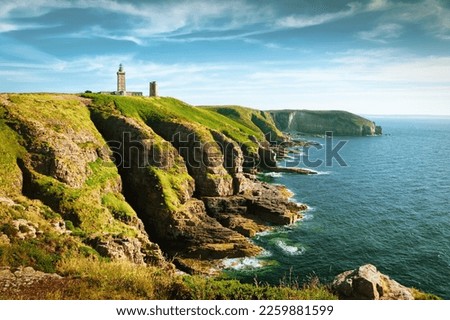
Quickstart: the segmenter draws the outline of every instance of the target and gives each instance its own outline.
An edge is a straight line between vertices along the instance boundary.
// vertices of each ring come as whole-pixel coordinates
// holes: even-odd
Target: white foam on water
[[[309,169],[311,171],[316,173],[314,174],[321,175],[330,175],[331,173],[331,171],[321,171]]]
[[[272,230],[264,230],[266,231],[262,231],[255,234],[255,237],[263,237],[269,235],[275,231]]]
[[[243,270],[250,270],[260,268],[264,266],[264,262],[259,260],[257,257],[245,257],[243,258],[233,258],[225,259],[222,261],[222,265],[224,269]]]
[[[271,177],[275,178],[280,177],[282,177],[282,173],[278,172],[266,172],[268,173],[263,173],[262,175]]]
[[[305,248],[301,246],[294,246],[286,244],[283,240],[277,240],[276,243],[277,246],[285,253],[289,255],[300,255],[304,253],[305,252]]]
[[[303,218],[299,220],[302,221],[308,221],[313,219],[314,217],[314,215],[310,213],[305,213],[304,215],[303,213]]]

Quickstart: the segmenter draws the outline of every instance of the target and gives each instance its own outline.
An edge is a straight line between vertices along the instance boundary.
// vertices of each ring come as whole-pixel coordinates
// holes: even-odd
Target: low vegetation
[[[57,266],[59,273],[65,276],[68,285],[55,286],[51,292],[45,292],[45,296],[39,296],[45,299],[126,299],[130,300],[145,299],[156,299],[160,300],[177,299],[200,299],[204,300],[231,299],[314,299],[327,300],[336,298],[325,286],[315,283],[302,287],[285,285],[273,286],[265,284],[243,284],[236,280],[232,280],[175,274],[173,270],[168,270],[149,266],[132,264],[128,262],[113,262],[100,258],[85,258],[75,257],[59,261]],[[31,297],[21,296],[26,299]]]

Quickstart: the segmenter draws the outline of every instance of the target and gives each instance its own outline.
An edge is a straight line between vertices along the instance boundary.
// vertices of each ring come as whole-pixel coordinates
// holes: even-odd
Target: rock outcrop
[[[59,282],[64,278],[54,273],[46,273],[39,271],[34,270],[32,267],[21,267],[13,269],[6,267],[0,267],[0,296],[8,293],[9,298],[12,298],[14,295],[39,284],[43,285],[47,285],[51,282]]]
[[[170,143],[157,134],[142,121],[123,116],[113,109],[101,111],[92,106],[93,119],[98,129],[107,140],[115,154],[116,164],[123,179],[126,197],[138,213],[153,240],[160,244],[164,251],[172,256],[193,258],[214,259],[251,255],[257,254],[261,250],[238,233],[224,227],[216,220],[207,215],[203,202],[193,197],[194,193],[213,195],[228,195],[233,193],[231,178],[218,161],[222,154],[219,150],[203,150],[200,142],[194,140],[194,135],[184,127],[177,127],[180,139]],[[177,149],[184,153],[182,158]],[[166,129],[171,127],[165,124]],[[217,144],[212,146],[218,148]]]
[[[414,300],[414,298],[411,290],[385,275],[379,272],[375,266],[370,264],[366,264],[354,270],[347,271],[340,274],[336,277],[332,284],[332,288],[341,299],[366,300]]]
[[[382,133],[382,129],[373,122],[357,115],[343,111],[322,111],[300,110],[274,110],[269,112],[273,118],[277,128],[285,132],[293,131],[310,134],[318,134],[322,135],[328,131],[332,131],[334,135],[341,136],[357,136],[378,135]]]
[[[51,256],[59,256],[58,248],[66,246],[85,247],[89,246],[89,238],[94,237],[101,243],[110,245],[97,248],[103,248],[102,254],[114,260],[125,258],[133,262],[150,261],[160,265],[167,264],[159,248],[150,242],[141,222],[133,210],[124,200],[122,193],[122,181],[114,164],[110,159],[110,150],[90,119],[90,114],[82,99],[74,96],[40,94],[42,95],[11,95],[4,97],[1,106],[2,115],[1,132],[5,128],[11,132],[8,138],[11,150],[21,150],[15,154],[9,153],[8,165],[21,175],[21,188],[17,189],[13,181],[6,180],[7,184],[2,187],[9,191],[11,201],[1,201],[0,206],[1,230],[8,237],[10,246],[17,247],[26,242],[33,246],[42,245],[42,252]],[[45,244],[44,239],[55,239],[55,235],[61,235],[60,240]],[[108,246],[116,250],[105,250]]]
[[[267,113],[239,107],[231,108],[234,120],[217,111],[193,107],[173,98],[150,99],[101,95],[88,96],[37,94],[9,95],[0,95],[0,151],[3,165],[0,169],[0,216],[4,225],[0,229],[0,242],[11,252],[20,247],[20,240],[29,243],[31,250],[42,250],[47,261],[60,259],[62,249],[73,245],[80,254],[105,256],[113,260],[127,260],[137,264],[148,263],[166,265],[163,252],[186,270],[190,270],[196,260],[211,261],[224,258],[256,255],[262,250],[247,238],[274,225],[290,224],[298,219],[303,208],[289,201],[289,196],[283,188],[259,182],[253,174],[262,168],[276,168],[276,148],[273,143],[283,141],[283,136]],[[54,265],[45,263],[41,270],[54,269]],[[50,244],[45,243],[44,239],[52,239]]]

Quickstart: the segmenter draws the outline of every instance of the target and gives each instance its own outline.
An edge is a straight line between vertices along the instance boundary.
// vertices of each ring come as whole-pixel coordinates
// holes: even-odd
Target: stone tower
[[[123,68],[122,64],[119,65],[119,69],[117,72],[117,94],[122,95],[126,95],[126,83],[125,72],[123,69]]]
[[[157,97],[158,95],[157,89],[157,85],[156,81],[152,81],[151,83],[150,81],[149,88],[149,96],[152,97]]]

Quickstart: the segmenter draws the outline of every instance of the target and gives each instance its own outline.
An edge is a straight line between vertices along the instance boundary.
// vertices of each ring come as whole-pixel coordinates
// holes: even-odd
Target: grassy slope
[[[10,236],[11,245],[0,244],[0,264],[13,266],[30,265],[42,271],[54,271],[59,260],[67,256],[78,255],[97,255],[95,251],[82,242],[90,236],[96,234],[106,234],[135,237],[137,233],[137,229],[122,222],[137,216],[133,209],[126,203],[122,194],[109,190],[110,184],[115,185],[120,178],[115,166],[110,162],[99,159],[88,164],[91,173],[81,188],[72,188],[52,177],[32,171],[32,183],[39,193],[38,197],[53,208],[49,207],[39,200],[32,200],[22,195],[21,185],[17,183],[23,174],[17,164],[17,160],[26,156],[28,151],[24,148],[25,143],[5,122],[19,123],[18,117],[39,122],[52,137],[67,130],[77,131],[82,130],[87,132],[104,144],[102,138],[90,120],[89,111],[75,96],[28,94],[28,95],[11,95],[7,113],[5,107],[0,105],[1,115],[4,119],[0,119],[0,162],[0,195],[6,196],[14,201],[17,205],[9,206],[0,203],[0,231]],[[36,238],[21,241],[14,238],[16,232],[11,224],[13,220],[25,219],[34,223],[43,233]],[[71,235],[57,233],[50,225],[64,220],[67,229],[71,231]],[[58,140],[42,141],[50,147]],[[81,147],[90,148],[97,147],[88,143]]]
[[[101,95],[85,95],[86,97],[93,98],[96,105],[106,105],[113,101],[122,114],[128,116],[141,119],[147,123],[155,121],[166,121],[176,123],[188,123],[195,128],[199,135],[209,140],[212,139],[208,129],[215,130],[220,132],[239,143],[245,145],[254,152],[257,152],[257,145],[249,139],[249,136],[255,136],[258,140],[265,141],[264,132],[256,124],[252,122],[252,115],[267,122],[267,127],[275,132],[277,138],[282,136],[281,132],[276,129],[271,118],[264,119],[261,115],[259,111],[241,107],[226,107],[214,108],[194,107],[174,98],[158,97],[159,98],[136,97],[125,97]],[[224,113],[223,108],[236,111],[231,114]]]
[[[273,110],[267,111],[274,114],[281,113],[285,113],[300,112],[318,121],[324,121],[343,124],[348,125],[352,124],[356,126],[368,126],[372,125],[372,121],[358,115],[354,114],[350,112],[338,110],[304,110],[302,109],[298,110],[286,109],[281,110]]]
[[[240,106],[201,106],[207,110],[213,111],[237,122],[243,125],[248,128],[252,128],[256,132],[261,132],[264,134],[271,133],[274,140],[283,139],[283,134],[278,129],[269,113],[262,111],[244,107]]]

